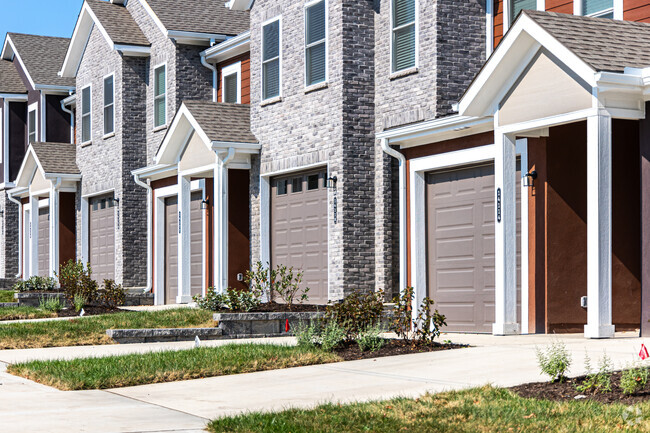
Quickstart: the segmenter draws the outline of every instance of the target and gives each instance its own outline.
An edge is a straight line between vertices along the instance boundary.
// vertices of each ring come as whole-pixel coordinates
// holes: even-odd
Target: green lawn
[[[177,351],[170,351],[99,358],[90,358],[65,361],[39,361],[10,365],[7,372],[64,390],[103,389],[209,377],[326,363],[340,361],[339,356],[321,350],[295,347],[264,344],[230,344],[225,346]]]
[[[638,415],[629,416],[632,410],[624,405],[604,405],[597,403],[580,401],[561,403],[520,398],[507,390],[485,387],[466,391],[431,395],[416,399],[396,399],[388,401],[347,405],[326,404],[311,410],[289,410],[275,414],[254,413],[215,420],[208,425],[210,432],[319,433],[359,433],[363,432],[386,433],[402,432],[415,433],[453,433],[524,432],[528,433],[547,432],[572,433],[576,432],[609,433],[614,431],[643,432],[650,431],[650,402],[637,406],[641,411],[641,420],[633,426],[627,425],[627,420],[637,419]]]
[[[113,340],[106,336],[106,329],[168,328],[212,327],[216,325],[212,318],[212,313],[205,310],[184,308],[151,312],[128,312],[58,321],[6,324],[0,325],[0,349],[14,349],[85,345],[114,344]]]
[[[46,318],[57,317],[56,313],[33,307],[5,307],[0,309],[0,321],[11,320],[36,319],[42,318]]]
[[[11,303],[15,302],[14,295],[15,291],[0,290],[0,303]]]

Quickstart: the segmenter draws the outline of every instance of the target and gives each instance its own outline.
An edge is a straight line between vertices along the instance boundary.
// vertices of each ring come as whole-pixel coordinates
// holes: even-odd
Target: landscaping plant
[[[626,369],[621,372],[620,386],[624,394],[628,394],[631,395],[644,389],[647,385],[650,371],[647,367],[636,364]]]
[[[215,292],[214,288],[209,288],[205,297],[198,296],[194,296],[193,299],[200,308],[212,311],[222,311],[224,310],[249,312],[260,305],[260,298],[253,293],[248,291],[229,288],[223,294]]]
[[[320,342],[320,338],[321,334],[319,325],[315,322],[309,323],[300,322],[294,329],[294,335],[297,341],[297,345],[300,347],[316,347]]]
[[[393,314],[390,322],[389,329],[397,334],[397,336],[407,341],[410,338],[412,329],[412,306],[414,295],[414,287],[408,287],[401,292],[401,294],[393,299],[395,306],[393,310]]]
[[[361,332],[369,327],[379,324],[382,316],[384,295],[382,291],[370,293],[363,293],[359,291],[354,291],[340,302],[336,303],[330,303],[326,309],[326,317],[329,322],[335,321],[345,332],[347,340],[354,341]]]
[[[105,279],[103,283],[104,284],[104,288],[100,295],[100,300],[101,304],[107,307],[111,308],[115,308],[119,306],[123,306],[126,302],[126,295],[125,291],[122,286],[111,279]]]
[[[43,296],[39,298],[39,308],[43,309],[43,310],[51,312],[56,313],[60,312],[63,308],[63,304],[59,298],[55,296]]]
[[[299,286],[301,286],[304,273],[301,271],[294,271],[294,267],[289,267],[282,265],[278,265],[275,271],[275,277],[272,281],[272,291],[278,295],[287,306],[287,307],[290,312],[295,301],[300,305],[308,300],[308,293],[310,289],[306,286],[304,289]]]
[[[263,301],[271,301],[273,297],[272,288],[272,284],[271,282],[275,280],[275,271],[271,269],[269,265],[265,266],[261,261],[258,261],[253,269],[246,271],[244,282],[248,285],[250,292],[254,294]]]
[[[339,325],[336,321],[328,321],[324,328],[322,330],[320,337],[320,345],[323,350],[328,352],[332,351],[345,341],[347,335],[346,330]]]
[[[74,295],[73,304],[76,312],[79,313],[85,306],[87,302],[85,298],[80,294]]]
[[[357,339],[357,343],[360,350],[364,352],[369,351],[373,352],[377,351],[383,347],[385,343],[385,339],[381,336],[384,331],[382,327],[378,325],[370,327],[366,329],[358,335]]]
[[[55,278],[49,277],[32,276],[27,280],[17,282],[13,287],[13,290],[20,292],[37,291],[41,292],[45,292],[56,291],[57,281]]]
[[[96,281],[92,280],[92,270],[90,264],[86,266],[80,261],[70,260],[64,264],[60,265],[60,269],[58,277],[61,288],[65,294],[66,298],[72,303],[76,294],[84,297],[88,303],[92,303],[96,301],[98,297],[98,286]]]
[[[432,344],[436,338],[440,336],[442,329],[446,325],[446,316],[440,314],[437,309],[433,309],[434,302],[430,297],[425,297],[416,312],[416,317],[414,321],[412,312],[415,293],[413,287],[407,287],[400,295],[394,298],[395,305],[392,318],[390,324],[390,330],[396,333],[399,337],[416,345],[423,344]]]
[[[591,392],[595,394],[599,392],[604,393],[612,391],[611,383],[612,369],[612,363],[610,358],[604,353],[599,363],[599,367],[597,372],[594,372],[591,365],[591,361],[588,355],[585,353],[585,369],[587,373],[587,377],[583,380],[582,384],[576,386],[577,391],[584,393]]]
[[[536,353],[538,364],[543,374],[547,375],[551,378],[551,382],[563,382],[566,378],[566,374],[568,371],[572,362],[571,356],[565,344],[560,341],[555,341],[544,350],[536,347]]]

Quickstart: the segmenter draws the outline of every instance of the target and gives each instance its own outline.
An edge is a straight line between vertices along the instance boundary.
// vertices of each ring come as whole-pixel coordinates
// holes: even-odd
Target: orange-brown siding
[[[629,21],[646,22],[650,22],[650,2],[647,0],[624,0],[623,5],[623,18]]]
[[[241,104],[250,104],[250,53],[246,53],[236,57],[217,65],[217,84],[218,88],[217,95],[218,101],[222,102],[222,83],[221,74],[223,68],[238,62],[241,61]]]

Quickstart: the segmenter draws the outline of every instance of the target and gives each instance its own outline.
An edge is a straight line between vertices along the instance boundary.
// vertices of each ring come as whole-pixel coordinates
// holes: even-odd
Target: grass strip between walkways
[[[11,320],[24,320],[31,319],[52,318],[57,316],[56,313],[33,307],[27,307],[24,306],[20,307],[6,307],[0,308],[0,321]]]
[[[214,327],[215,323],[212,318],[212,313],[206,310],[181,308],[167,310],[134,312],[128,311],[112,314],[55,321],[23,323],[12,323],[0,325],[0,349],[19,349],[87,345],[94,345],[115,344],[106,334],[107,329],[171,328]]]
[[[451,433],[506,432],[610,433],[615,431],[638,432],[650,432],[650,403],[643,403],[632,407],[619,404],[605,405],[593,402],[575,401],[561,403],[541,400],[525,399],[517,396],[508,390],[485,387],[471,390],[430,395],[415,399],[395,399],[387,401],[345,405],[327,404],[311,410],[292,409],[278,413],[254,413],[214,420],[208,426],[210,432],[252,433],[256,432],[273,433],[338,433],[343,432],[354,433],[367,432],[384,433],[405,432],[414,433],[447,432]]]
[[[14,293],[16,292],[9,290],[0,290],[0,303],[12,303],[17,301],[14,298]]]
[[[232,344],[216,347],[206,347],[177,351],[165,351],[140,354],[71,360],[35,361],[8,366],[8,372],[37,382],[64,390],[104,389],[219,376],[319,364],[340,361],[339,356],[321,350],[279,345],[249,343],[251,344]]]

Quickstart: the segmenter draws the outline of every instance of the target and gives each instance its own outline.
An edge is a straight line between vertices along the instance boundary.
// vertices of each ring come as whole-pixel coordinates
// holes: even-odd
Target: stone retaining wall
[[[118,343],[125,344],[159,342],[184,341],[193,341],[197,336],[202,340],[209,340],[220,339],[222,335],[222,330],[218,328],[163,328],[161,329],[107,329],[106,334]]]
[[[223,332],[224,337],[235,338],[285,336],[292,335],[291,330],[303,323],[324,319],[326,313],[320,312],[302,312],[298,313],[284,312],[275,312],[273,313],[218,313],[214,314],[214,320],[218,322],[218,326]],[[289,320],[290,331],[286,333],[285,329],[287,320]]]

